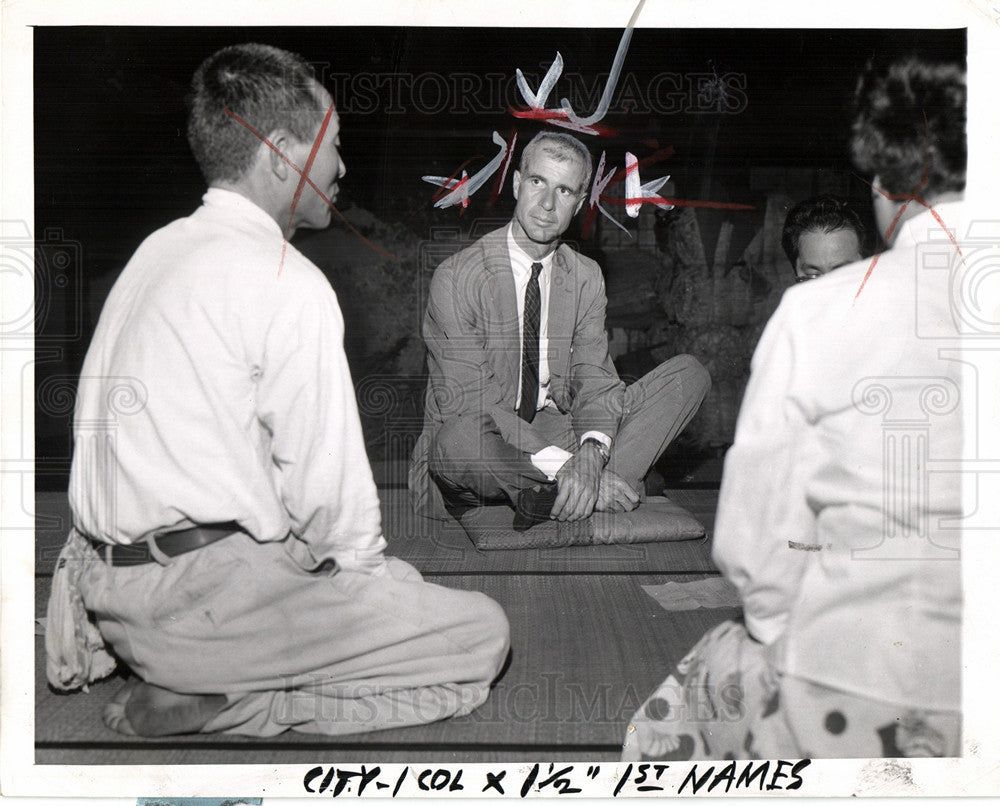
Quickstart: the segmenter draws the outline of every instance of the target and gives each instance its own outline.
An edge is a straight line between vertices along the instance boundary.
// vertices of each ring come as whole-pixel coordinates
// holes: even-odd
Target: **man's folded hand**
[[[573,521],[588,517],[592,514],[597,500],[604,463],[600,452],[593,443],[584,443],[563,466],[556,475],[558,486],[558,494],[551,515],[552,519],[563,521]]]
[[[606,512],[627,512],[636,508],[640,501],[640,496],[632,487],[619,476],[606,468],[601,475],[597,502],[594,507],[595,511]]]

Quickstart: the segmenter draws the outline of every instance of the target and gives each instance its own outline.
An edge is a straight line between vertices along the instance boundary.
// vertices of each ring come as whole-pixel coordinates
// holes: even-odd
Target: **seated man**
[[[726,457],[714,536],[713,558],[743,599],[744,623],[727,622],[706,634],[632,719],[625,738],[625,759],[955,756],[961,754],[961,574],[960,551],[962,431],[961,364],[948,356],[959,342],[950,284],[963,262],[956,244],[942,230],[965,233],[970,216],[962,201],[966,173],[965,76],[962,65],[909,58],[869,71],[859,83],[852,146],[855,165],[872,178],[875,219],[890,248],[875,261],[851,263],[818,282],[789,288],[766,328],[756,349],[732,447]]]
[[[99,633],[139,678],[129,681],[104,714],[107,725],[123,733],[151,736],[202,731],[268,736],[290,729],[314,734],[343,734],[426,722],[471,711],[482,703],[508,652],[509,627],[502,609],[485,595],[426,584],[413,566],[385,556],[378,497],[364,447],[355,397],[343,346],[343,320],[336,296],[322,273],[287,242],[298,227],[327,227],[345,165],[339,156],[339,122],[330,96],[300,56],[255,43],[225,48],[204,61],[194,77],[188,140],[209,186],[200,208],[148,237],[124,269],[105,305],[84,364],[75,410],[75,442],[69,494],[75,525],[61,556],[49,624],[65,624],[74,600],[93,613]],[[50,681],[67,689],[94,677],[63,665],[81,647],[50,649]]]
[[[525,148],[512,182],[516,205],[513,221],[442,263],[434,274],[423,328],[430,374],[423,431],[411,461],[410,484],[417,512],[439,517],[445,508],[453,514],[484,503],[505,502],[515,507],[514,529],[525,529],[548,518],[570,522],[589,517],[593,511],[626,511],[639,505],[642,477],[697,410],[711,383],[707,371],[692,356],[681,355],[667,361],[626,390],[609,357],[605,325],[606,296],[600,266],[559,241],[585,200],[592,169],[590,153],[578,139],[562,133],[541,132]]]
[[[797,283],[821,276],[836,268],[861,259],[867,236],[865,227],[857,213],[843,200],[831,195],[823,195],[805,200],[793,207],[786,219],[782,235],[782,246],[795,272]]]

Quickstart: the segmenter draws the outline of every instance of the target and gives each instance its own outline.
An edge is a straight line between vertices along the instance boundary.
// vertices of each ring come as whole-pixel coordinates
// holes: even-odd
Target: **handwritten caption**
[[[425,794],[467,796],[473,794],[523,798],[533,795],[633,796],[645,793],[685,794],[725,794],[731,792],[753,792],[792,791],[800,789],[805,781],[802,773],[811,763],[810,759],[799,760],[704,762],[679,765],[659,762],[599,765],[541,763],[492,767],[478,764],[470,767],[421,767],[406,765],[314,766],[303,775],[302,784],[306,793],[331,797],[410,797]]]

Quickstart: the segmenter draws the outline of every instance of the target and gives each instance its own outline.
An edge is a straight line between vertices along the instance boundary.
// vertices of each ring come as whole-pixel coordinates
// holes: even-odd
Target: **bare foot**
[[[199,732],[227,703],[227,697],[221,694],[209,695],[182,694],[132,678],[126,683],[105,708],[103,718],[109,728],[126,735],[152,737],[193,733]]]

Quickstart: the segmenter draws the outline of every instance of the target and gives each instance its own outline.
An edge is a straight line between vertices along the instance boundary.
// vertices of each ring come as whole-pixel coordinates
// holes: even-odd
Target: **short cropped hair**
[[[193,76],[187,137],[194,156],[207,182],[218,180],[238,180],[247,172],[261,143],[259,138],[227,114],[227,110],[236,115],[265,137],[278,128],[285,128],[301,141],[311,140],[327,111],[314,90],[314,70],[301,56],[267,45],[250,43],[223,48],[204,61]]]
[[[782,248],[794,268],[799,252],[799,244],[802,234],[809,231],[828,233],[844,229],[851,230],[857,234],[859,249],[863,254],[866,250],[868,237],[867,230],[860,217],[844,199],[827,194],[807,199],[795,205],[786,217],[781,239]]]
[[[880,67],[871,63],[859,80],[855,96],[857,115],[852,127],[851,150],[855,165],[860,170],[879,177],[882,188],[890,194],[907,194],[917,192],[924,198],[964,189],[966,180],[967,149],[966,130],[966,79],[964,63],[932,61],[911,56]],[[926,170],[927,182],[921,186]]]
[[[581,191],[588,186],[592,173],[592,157],[586,146],[579,140],[571,135],[557,132],[543,131],[535,135],[529,143],[523,149],[519,164],[519,171],[524,174],[536,153],[540,152],[548,155],[560,162],[574,159],[580,161],[585,169],[585,175],[580,189]]]

